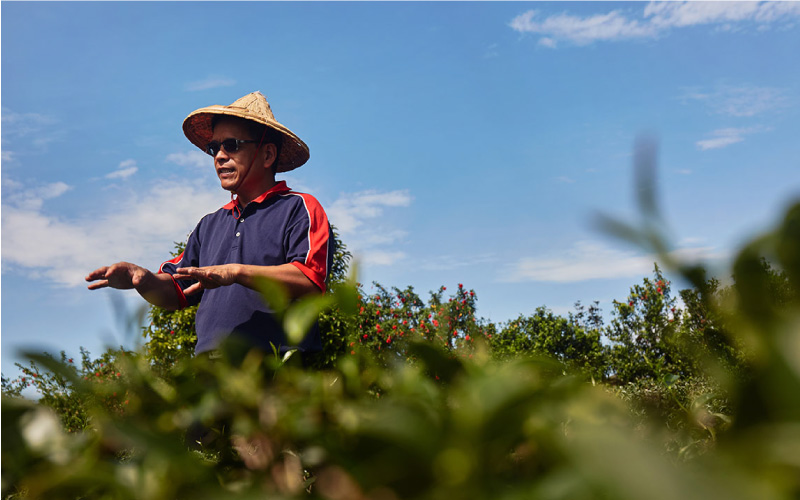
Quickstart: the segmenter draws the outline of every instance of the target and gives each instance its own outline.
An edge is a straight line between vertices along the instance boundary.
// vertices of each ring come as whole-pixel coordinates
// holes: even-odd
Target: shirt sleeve
[[[172,278],[175,289],[178,296],[181,309],[198,304],[202,298],[203,290],[188,297],[184,294],[184,290],[194,282],[190,280],[177,280],[172,276],[178,268],[184,267],[199,266],[199,254],[200,246],[198,236],[199,224],[189,237],[183,252],[178,256],[161,264],[159,270],[159,274],[169,274]]]
[[[288,226],[285,241],[287,261],[295,266],[319,288],[322,292],[326,292],[326,286],[332,263],[334,253],[332,231],[327,216],[319,202],[311,195],[296,193],[301,198],[302,203],[295,212],[295,216]]]

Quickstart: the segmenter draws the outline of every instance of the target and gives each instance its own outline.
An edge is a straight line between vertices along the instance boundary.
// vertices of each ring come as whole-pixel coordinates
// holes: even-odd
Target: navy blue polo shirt
[[[324,292],[335,252],[332,231],[326,215],[318,201],[311,195],[293,192],[282,181],[243,208],[235,200],[201,219],[189,237],[184,252],[176,258],[162,264],[159,272],[173,274],[180,267],[199,267],[232,263],[267,266],[292,263]],[[196,319],[196,331],[198,339],[195,352],[200,353],[216,348],[225,337],[232,334],[242,335],[254,344],[271,353],[271,344],[283,351],[297,347],[304,351],[321,351],[319,331],[316,325],[299,346],[288,346],[283,330],[258,292],[238,284],[205,290],[187,297],[183,292],[193,281],[173,279],[182,308],[199,303]]]

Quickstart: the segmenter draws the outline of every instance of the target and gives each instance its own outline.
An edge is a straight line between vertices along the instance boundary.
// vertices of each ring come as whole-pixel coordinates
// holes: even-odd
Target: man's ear
[[[262,153],[264,161],[264,168],[270,168],[275,169],[277,161],[277,149],[275,144],[269,143],[262,148],[263,149]]]

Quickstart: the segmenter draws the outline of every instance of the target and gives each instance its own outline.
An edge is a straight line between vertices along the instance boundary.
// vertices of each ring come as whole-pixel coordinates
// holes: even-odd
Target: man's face
[[[222,147],[214,158],[215,169],[223,189],[242,195],[253,190],[258,191],[263,185],[268,172],[263,163],[257,159],[253,162],[258,147],[258,143],[245,143],[240,145],[238,151],[228,152]],[[237,121],[223,120],[214,126],[212,140],[221,142],[227,139],[254,140],[260,139],[250,137],[248,127]],[[258,157],[263,157],[263,148]]]

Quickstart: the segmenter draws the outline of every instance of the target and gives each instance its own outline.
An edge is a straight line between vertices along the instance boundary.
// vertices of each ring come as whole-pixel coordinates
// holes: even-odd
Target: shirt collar
[[[281,180],[277,182],[274,186],[253,200],[252,203],[261,203],[274,196],[290,192],[292,190],[286,185],[286,181]],[[237,209],[241,211],[243,207],[240,207],[238,198],[236,198],[221,208],[231,210]]]

